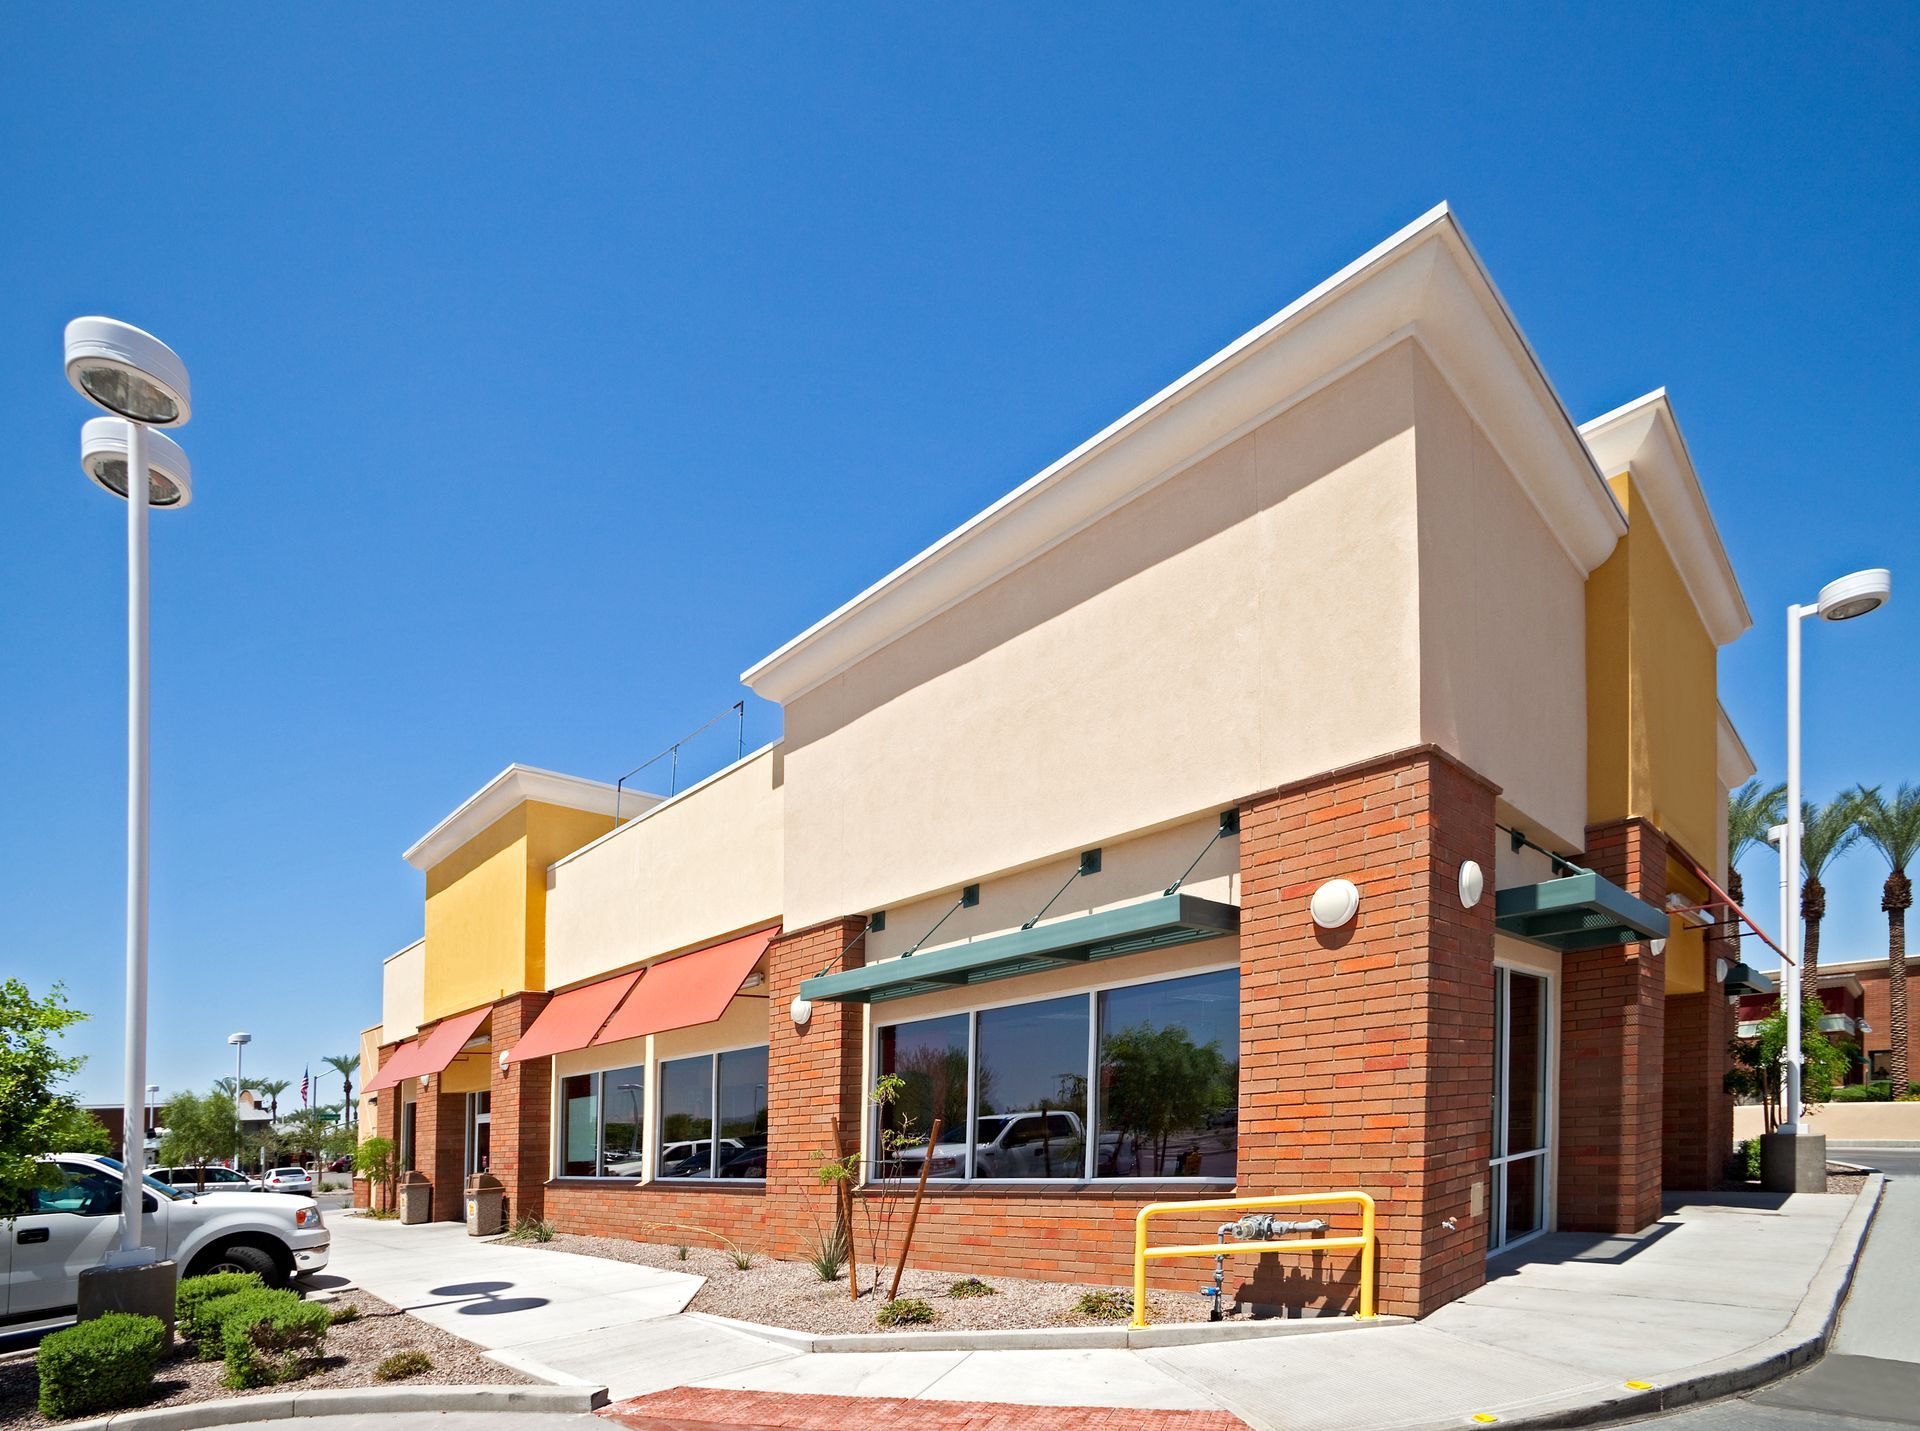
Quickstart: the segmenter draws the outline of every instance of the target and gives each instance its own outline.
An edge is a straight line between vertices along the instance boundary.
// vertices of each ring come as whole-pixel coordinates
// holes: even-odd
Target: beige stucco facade
[[[380,1042],[391,1043],[412,1037],[424,1021],[426,964],[425,940],[421,939],[388,957],[382,969],[382,1023],[380,1027]]]
[[[782,867],[782,765],[779,748],[770,746],[653,808],[616,831],[553,863],[545,873],[545,984],[546,988],[565,988],[650,959],[780,922]]]

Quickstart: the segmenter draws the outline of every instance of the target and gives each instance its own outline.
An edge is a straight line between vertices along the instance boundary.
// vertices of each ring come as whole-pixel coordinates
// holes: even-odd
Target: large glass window
[[[599,1123],[601,1172],[606,1176],[641,1177],[643,1173],[645,1067],[637,1065],[607,1071],[600,1075]]]
[[[562,1083],[562,1173],[566,1176],[595,1176],[599,1170],[597,1145],[598,1119],[597,1074],[567,1076]]]
[[[966,1177],[969,1015],[961,1014],[883,1027],[879,1032],[878,1075],[900,1079],[898,1095],[880,1107],[876,1171],[879,1177],[918,1177],[922,1162],[928,1158],[927,1144],[936,1118],[942,1123],[941,1137],[927,1172],[930,1178]]]
[[[884,1026],[877,1031],[875,1071],[901,1079],[896,1099],[881,1108],[872,1160],[876,1178],[915,1178],[930,1155],[929,1177],[990,1179],[1173,1178],[1232,1179],[1236,1174],[1239,1046],[1239,974],[1226,970]],[[936,1115],[945,1124],[938,1145],[929,1153],[925,1143]]]
[[[765,1178],[768,1049],[761,1047],[661,1062],[660,1066],[661,1147],[658,1176],[662,1178]]]

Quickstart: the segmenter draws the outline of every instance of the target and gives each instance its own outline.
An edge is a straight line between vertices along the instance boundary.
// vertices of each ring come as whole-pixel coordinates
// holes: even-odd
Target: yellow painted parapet
[[[1295,1252],[1313,1253],[1352,1248],[1361,1252],[1358,1317],[1369,1318],[1374,1315],[1376,1245],[1374,1198],[1361,1190],[1159,1203],[1143,1206],[1136,1216],[1133,1311],[1132,1327],[1146,1327],[1146,1268],[1148,1260],[1238,1253]],[[1243,1212],[1260,1209],[1309,1207],[1357,1202],[1362,1211],[1362,1230],[1359,1236],[1183,1245],[1154,1248],[1148,1247],[1148,1223],[1156,1217],[1217,1211]]]

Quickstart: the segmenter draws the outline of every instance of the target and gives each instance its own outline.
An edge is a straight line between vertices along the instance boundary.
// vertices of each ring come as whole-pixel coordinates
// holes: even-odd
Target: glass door
[[[1492,1195],[1489,1223],[1489,1252],[1503,1250],[1545,1230],[1549,1163],[1551,1066],[1549,1005],[1551,988],[1546,977],[1497,965],[1491,1181]]]
[[[466,1174],[470,1175],[490,1171],[490,1107],[491,1095],[489,1091],[467,1094]]]

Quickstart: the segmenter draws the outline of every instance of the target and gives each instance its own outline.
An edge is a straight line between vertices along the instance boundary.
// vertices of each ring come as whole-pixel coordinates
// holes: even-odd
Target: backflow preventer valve
[[[1284,1240],[1295,1235],[1326,1232],[1330,1224],[1324,1219],[1286,1220],[1267,1214],[1249,1214],[1233,1222],[1220,1225],[1217,1230],[1218,1241],[1268,1242]],[[1224,1277],[1225,1253],[1215,1253],[1212,1283],[1199,1294],[1210,1301],[1209,1321],[1221,1320]]]

